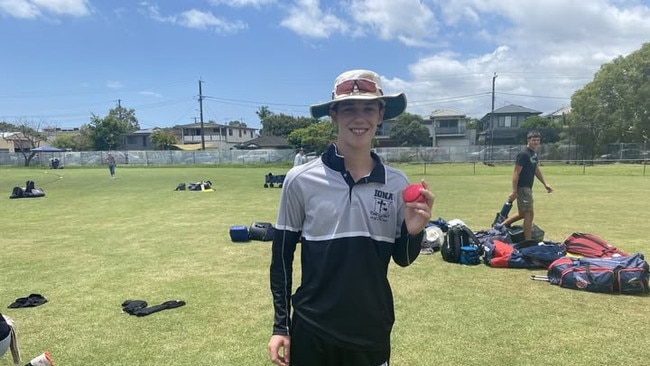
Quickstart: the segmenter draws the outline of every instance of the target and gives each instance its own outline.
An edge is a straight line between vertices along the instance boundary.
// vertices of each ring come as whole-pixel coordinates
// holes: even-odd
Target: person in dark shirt
[[[534,215],[533,193],[532,189],[535,176],[543,185],[548,193],[552,192],[553,188],[546,183],[538,164],[538,159],[537,150],[541,143],[541,134],[537,131],[532,131],[527,134],[527,146],[518,153],[512,178],[512,191],[509,196],[509,201],[512,202],[516,199],[518,208],[517,214],[511,216],[504,220],[500,225],[506,227],[519,220],[523,219],[524,239],[529,241],[532,237],[532,226]]]
[[[15,327],[13,320],[7,316],[0,314],[0,359],[9,350],[11,350],[10,354],[11,353],[14,364],[17,365],[22,364],[20,361],[20,353],[18,345],[15,331],[14,327]]]
[[[337,139],[320,158],[290,169],[284,180],[273,241],[270,271],[270,283],[274,307],[273,333],[268,344],[269,359],[276,365],[321,366],[387,366],[390,358],[390,335],[394,321],[393,297],[387,275],[390,260],[403,267],[410,265],[418,256],[425,226],[430,220],[434,197],[424,179],[420,192],[425,198],[424,202],[403,202],[402,191],[410,183],[403,172],[385,165],[371,149],[376,130],[383,120],[396,117],[406,109],[405,94],[384,95],[379,75],[369,70],[352,70],[343,73],[335,80],[332,101],[310,107],[313,118],[329,116],[338,129]],[[299,241],[301,245],[301,282],[292,297],[292,281],[294,252]]]
[[[112,154],[108,154],[106,160],[108,164],[109,171],[111,178],[115,178],[116,159],[115,158]]]
[[[1,313],[0,315],[0,356],[1,358],[8,349],[9,349],[11,330],[4,317]]]

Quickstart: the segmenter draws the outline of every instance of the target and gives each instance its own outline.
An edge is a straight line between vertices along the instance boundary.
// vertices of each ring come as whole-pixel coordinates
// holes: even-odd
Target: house
[[[286,139],[282,137],[276,136],[261,136],[251,140],[241,143],[235,146],[235,148],[240,149],[244,149],[248,150],[255,149],[289,149],[291,148],[287,143]]]
[[[128,150],[153,150],[153,144],[151,140],[151,136],[155,129],[142,129],[137,131],[126,133],[123,137],[123,149]]]
[[[517,105],[507,105],[485,115],[480,121],[482,129],[479,135],[479,141],[489,145],[516,145],[522,143],[519,139],[521,132],[520,126],[524,120],[530,117],[540,115],[542,112]]]
[[[385,120],[378,126],[376,131],[375,136],[380,147],[395,147],[399,146],[399,142],[395,140],[390,138],[391,128],[398,121],[395,119],[388,119],[390,120]]]
[[[476,138],[476,131],[468,128],[469,118],[463,113],[450,109],[441,109],[433,111],[429,116],[423,118],[423,124],[429,131],[429,136],[431,139],[431,146],[443,147],[446,146],[460,146],[473,145]],[[398,121],[395,119],[385,121],[377,127],[376,137],[381,147],[392,147],[399,146],[398,142],[391,139],[390,136],[392,126]]]
[[[432,142],[431,146],[437,147],[454,146],[462,146],[473,145],[476,139],[476,131],[473,129],[468,129],[469,118],[464,113],[449,109],[439,109],[432,112],[427,119],[424,120],[424,124],[429,130],[430,135],[432,138]]]
[[[551,113],[544,116],[546,118],[552,121],[554,124],[558,124],[564,126],[567,124],[567,117],[571,112],[571,106],[563,106],[563,107]]]
[[[229,149],[234,147],[239,144],[254,138],[257,129],[245,127],[223,125],[212,122],[203,123],[203,137],[200,123],[196,123],[178,126],[175,127],[181,129],[181,140],[183,144],[200,144],[204,141],[206,148],[209,146],[218,149]]]
[[[20,132],[0,132],[0,151],[7,152],[26,152],[30,151],[32,145],[30,139],[28,138]]]
[[[66,135],[70,136],[79,135],[81,129],[78,127],[62,127],[64,128],[56,127],[46,127],[41,130],[47,137],[47,141],[54,141],[57,137]]]

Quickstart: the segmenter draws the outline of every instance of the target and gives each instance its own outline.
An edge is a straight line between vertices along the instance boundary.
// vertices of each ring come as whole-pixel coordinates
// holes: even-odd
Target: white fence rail
[[[190,165],[205,164],[209,165],[230,164],[265,164],[292,163],[296,152],[290,149],[279,150],[271,149],[261,149],[259,150],[214,150],[192,151],[111,151],[119,165],[146,166],[173,165]],[[418,162],[437,163],[460,162],[513,162],[523,146],[450,146],[448,147],[419,147],[375,148],[375,152],[386,162]],[[543,145],[539,153],[542,160],[549,161],[560,161],[568,163],[580,163],[584,161],[601,163],[616,162],[642,163],[648,162],[649,154],[627,159],[618,159],[615,155],[593,158],[585,155],[578,146],[563,146]],[[39,152],[32,159],[29,166],[50,166],[52,159],[58,159],[60,166],[78,167],[104,165],[109,151],[88,151],[86,152]],[[25,166],[25,156],[21,153],[0,152],[0,165]]]

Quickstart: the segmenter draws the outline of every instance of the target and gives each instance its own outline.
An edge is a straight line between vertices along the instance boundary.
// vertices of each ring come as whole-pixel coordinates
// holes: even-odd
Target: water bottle
[[[512,201],[508,200],[507,200],[502,207],[499,213],[499,214],[504,221],[506,219],[509,214],[511,210],[513,205]]]

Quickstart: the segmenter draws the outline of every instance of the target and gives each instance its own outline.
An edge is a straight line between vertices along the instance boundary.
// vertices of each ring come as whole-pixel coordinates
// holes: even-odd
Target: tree
[[[478,129],[479,127],[480,122],[479,119],[475,118],[470,118],[467,122],[467,128],[470,129]]]
[[[128,127],[127,132],[131,132],[139,130],[140,128],[138,120],[135,115],[135,109],[127,109],[119,105],[114,108],[109,110],[108,116],[112,116],[118,120],[124,122]]]
[[[307,151],[314,151],[319,154],[325,151],[331,142],[333,142],[336,138],[337,130],[335,125],[328,121],[315,123],[303,128],[297,129],[290,133],[286,140],[292,147],[297,148],[302,147]]]
[[[270,111],[268,107],[269,106],[263,106],[259,108],[259,109],[256,113],[260,120],[260,122],[274,114]]]
[[[431,144],[430,133],[428,129],[424,126],[422,117],[406,112],[396,118],[396,123],[392,125],[390,135],[390,137],[396,140],[401,144],[407,146],[420,146],[425,145],[427,146]]]
[[[31,161],[36,154],[36,152],[32,150],[40,145],[40,143],[47,140],[47,136],[40,132],[40,123],[31,121],[23,121],[16,125],[4,122],[0,126],[0,127],[7,132],[16,132],[12,137],[2,135],[4,140],[8,141],[11,140],[18,149],[24,158],[24,165],[29,166]]]
[[[228,124],[228,126],[234,127],[247,128],[247,124],[243,122],[237,121],[230,121]]]
[[[71,135],[63,135],[59,136],[52,142],[52,146],[64,149],[69,149],[75,151],[87,151],[92,149],[92,145],[90,140],[88,136],[88,128],[83,126],[79,134]]]
[[[130,125],[124,120],[119,119],[112,115],[101,118],[93,114],[90,122],[87,127],[89,130],[89,137],[94,149],[101,151],[119,149],[123,144],[123,134],[130,132]]]
[[[552,120],[547,118],[541,117],[536,115],[527,118],[521,123],[520,128],[524,128],[529,130],[534,129],[546,128],[555,127]]]
[[[619,57],[609,63],[602,65],[592,81],[573,94],[571,104],[572,110],[569,122],[573,128],[577,128],[588,133],[577,138],[578,142],[587,144],[592,152],[592,157],[605,152],[607,143],[647,143],[647,136],[650,136],[650,43],[646,43],[638,50],[625,57]]]
[[[283,114],[273,114],[268,116],[261,121],[262,125],[262,129],[261,134],[267,136],[274,136],[287,137],[293,131],[317,123],[318,121],[312,118],[290,116]]]
[[[156,128],[151,135],[151,140],[157,150],[169,150],[172,145],[177,143],[176,137],[173,133],[172,129],[160,129]]]

